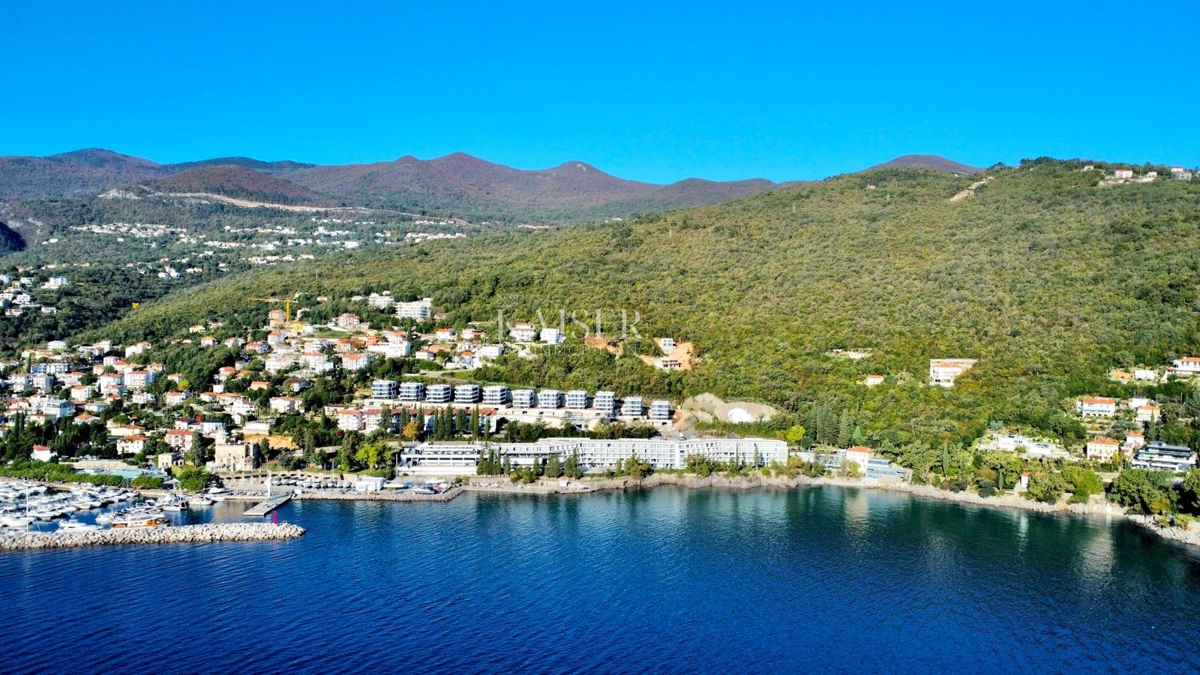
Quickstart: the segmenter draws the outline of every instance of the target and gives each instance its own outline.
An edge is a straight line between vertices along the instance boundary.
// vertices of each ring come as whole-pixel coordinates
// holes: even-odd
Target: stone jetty
[[[38,532],[24,532],[0,535],[0,551],[52,549],[115,545],[235,542],[295,539],[307,533],[305,528],[291,524],[249,523],[223,523],[149,528],[110,529],[87,531],[42,533]]]

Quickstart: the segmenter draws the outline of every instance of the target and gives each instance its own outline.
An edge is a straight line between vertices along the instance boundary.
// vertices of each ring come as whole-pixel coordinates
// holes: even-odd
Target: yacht
[[[94,531],[100,528],[96,525],[88,524],[73,520],[66,520],[59,523],[58,530],[66,532],[73,531]]]
[[[187,504],[192,507],[201,507],[210,506],[215,502],[211,499],[201,495],[197,495],[188,499]]]
[[[131,511],[125,513],[120,516],[113,519],[111,525],[112,529],[146,528],[164,526],[170,525],[170,520],[158,513],[149,511]]]

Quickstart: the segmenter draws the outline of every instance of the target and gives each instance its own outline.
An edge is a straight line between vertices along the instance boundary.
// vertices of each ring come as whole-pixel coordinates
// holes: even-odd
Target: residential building
[[[342,365],[344,369],[351,372],[355,372],[367,368],[371,363],[372,359],[370,353],[347,353],[342,355]]]
[[[1175,473],[1183,473],[1196,466],[1196,455],[1190,448],[1183,446],[1173,446],[1160,441],[1154,441],[1136,451],[1132,463],[1133,468],[1140,468],[1169,471]]]
[[[1144,434],[1138,433],[1127,433],[1126,436],[1125,441],[1122,447],[1125,452],[1130,452],[1144,446],[1146,443]]]
[[[1118,442],[1110,438],[1104,437],[1099,437],[1090,440],[1086,445],[1086,455],[1088,459],[1096,460],[1105,463],[1110,463],[1119,450],[1120,446]]]
[[[1136,421],[1141,422],[1157,422],[1160,417],[1161,411],[1160,407],[1152,404],[1147,404],[1136,409],[1135,416]]]
[[[1200,374],[1200,357],[1184,357],[1173,361],[1173,372],[1179,376],[1184,377],[1188,377],[1196,374]]]
[[[235,471],[249,471],[258,467],[258,445],[250,442],[239,442],[237,443],[217,443],[214,448],[214,464],[216,469]]]
[[[478,385],[472,384],[463,384],[455,387],[454,392],[454,401],[457,403],[469,404],[479,402],[481,398],[481,389]]]
[[[641,397],[632,396],[623,399],[620,414],[625,417],[641,417],[644,413],[643,401]]]
[[[360,317],[358,315],[350,313],[343,313],[336,318],[335,322],[337,327],[346,330],[356,330],[360,327],[361,321]]]
[[[447,328],[440,328],[435,333],[435,341],[441,343],[448,343],[456,341],[456,333],[453,329]]]
[[[510,400],[508,387],[500,385],[485,386],[482,391],[483,397],[482,401],[484,405],[501,407],[507,406]]]
[[[427,386],[425,399],[427,403],[440,404],[450,403],[453,395],[453,386],[445,384],[435,384]]]
[[[656,469],[683,469],[688,455],[698,455],[720,462],[740,461],[747,464],[757,458],[763,466],[772,462],[786,463],[788,454],[786,441],[754,438],[740,439],[718,439],[706,438],[686,440],[642,439],[601,440],[581,438],[548,438],[532,443],[491,443],[493,447],[516,466],[526,466],[542,462],[552,453],[562,458],[577,455],[582,468],[587,471],[600,471],[615,466],[617,462],[627,460],[635,454]],[[400,461],[404,467],[419,467],[427,472],[440,470],[456,474],[473,471],[483,446],[478,443],[426,443],[402,452]]]
[[[616,402],[615,393],[611,391],[597,391],[593,402],[594,408],[598,411],[610,416],[614,414],[616,410]]]
[[[931,385],[949,388],[954,385],[958,377],[971,368],[977,361],[973,359],[933,359],[930,363],[929,381]]]
[[[147,436],[138,434],[124,437],[117,440],[117,451],[119,455],[135,455],[143,452],[149,439]]]
[[[540,340],[545,343],[553,345],[562,343],[566,338],[560,329],[547,327],[540,330]]]
[[[857,465],[860,474],[865,476],[868,468],[869,460],[874,456],[874,450],[864,446],[854,446],[846,449],[843,455],[844,462]]]
[[[493,359],[498,358],[502,355],[504,350],[503,345],[497,344],[488,344],[480,346],[476,351],[476,354],[483,359]]]
[[[1133,171],[1130,169],[1116,169],[1114,172],[1114,178],[1117,180],[1129,180],[1133,178]]]
[[[538,407],[542,409],[556,409],[561,407],[563,403],[563,395],[561,391],[550,389],[542,389],[538,394],[537,398],[538,402]]]
[[[364,416],[362,411],[357,409],[344,409],[338,413],[338,428],[343,431],[361,431],[363,428]]]
[[[512,400],[512,407],[522,409],[529,409],[537,407],[538,401],[538,396],[535,391],[527,389],[513,390],[511,394]]]
[[[184,462],[184,455],[178,452],[166,452],[157,455],[155,465],[161,471],[168,471],[172,468],[178,466],[182,466]]]
[[[582,410],[587,408],[589,399],[588,392],[583,390],[571,390],[566,393],[565,399],[567,408],[571,410]]]
[[[398,386],[396,381],[392,380],[374,380],[372,384],[372,397],[378,399],[395,399],[398,392]]]
[[[420,382],[401,382],[399,388],[399,396],[400,400],[410,402],[416,402],[424,400],[426,387],[424,383]]]
[[[32,452],[31,456],[33,460],[41,462],[49,462],[58,455],[54,450],[47,446],[41,445],[34,445],[32,448]]]
[[[1148,381],[1152,382],[1158,380],[1158,372],[1152,369],[1138,368],[1133,370],[1133,379],[1141,381]]]
[[[300,397],[280,396],[278,397],[272,397],[269,401],[269,408],[272,412],[282,414],[289,414],[303,410],[303,401]]]
[[[396,303],[396,317],[404,319],[410,319],[419,322],[427,321],[432,318],[432,305],[431,298],[425,298],[419,301],[407,302],[400,302]]]
[[[1114,398],[1098,397],[1084,397],[1077,405],[1077,409],[1080,414],[1085,417],[1112,417],[1116,412],[1117,402]]]
[[[182,453],[186,453],[191,450],[192,446],[194,432],[186,429],[170,429],[165,432],[163,439],[165,444],[173,450]]]
[[[519,323],[511,326],[509,330],[510,336],[514,342],[524,343],[533,342],[537,334],[537,329],[533,324],[525,323]]]
[[[666,354],[672,353],[676,348],[676,343],[673,337],[662,337],[655,339],[660,349]]]
[[[664,400],[653,400],[650,406],[649,417],[652,421],[659,422],[668,422],[671,418],[671,413],[669,401]]]
[[[885,376],[878,374],[867,374],[864,380],[865,386],[870,387],[876,386],[882,384],[885,380]]]

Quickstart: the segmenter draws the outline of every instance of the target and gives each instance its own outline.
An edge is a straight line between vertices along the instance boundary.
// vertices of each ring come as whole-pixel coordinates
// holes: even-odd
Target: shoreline
[[[1188,546],[1200,546],[1200,531],[1172,526],[1162,527],[1155,517],[1127,513],[1125,507],[1109,502],[1102,495],[1085,504],[1072,504],[1062,501],[1052,504],[1031,500],[1014,494],[985,498],[973,492],[952,492],[927,485],[893,482],[868,482],[852,479],[799,476],[792,478],[757,476],[732,477],[720,475],[701,477],[696,475],[655,473],[643,479],[621,478],[587,479],[572,483],[573,488],[564,489],[556,485],[535,484],[527,485],[516,484],[508,486],[497,480],[489,487],[467,483],[466,491],[519,495],[584,494],[631,489],[651,488],[668,485],[691,489],[720,488],[742,490],[772,488],[789,490],[804,487],[819,487],[826,486],[886,491],[907,494],[913,497],[995,509],[1014,509],[1054,515],[1120,518],[1162,539]]]
[[[204,524],[147,528],[109,529],[79,532],[23,532],[0,535],[0,551],[42,550],[119,545],[237,542],[284,540],[299,538],[308,531],[304,528],[294,524],[246,523]]]

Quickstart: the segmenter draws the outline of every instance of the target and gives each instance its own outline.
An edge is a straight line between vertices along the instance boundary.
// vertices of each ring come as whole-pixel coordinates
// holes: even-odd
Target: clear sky
[[[619,176],[664,183],[686,177],[808,179],[859,169],[907,153],[940,154],[975,166],[1044,155],[1200,165],[1200,3],[1194,2],[825,2],[819,3],[685,2],[335,2],[80,2],[8,0],[0,3],[0,154],[48,154],[97,146],[166,163],[232,155],[326,163],[386,161],[408,154],[428,158],[459,151],[520,168],[542,168],[580,159]]]

